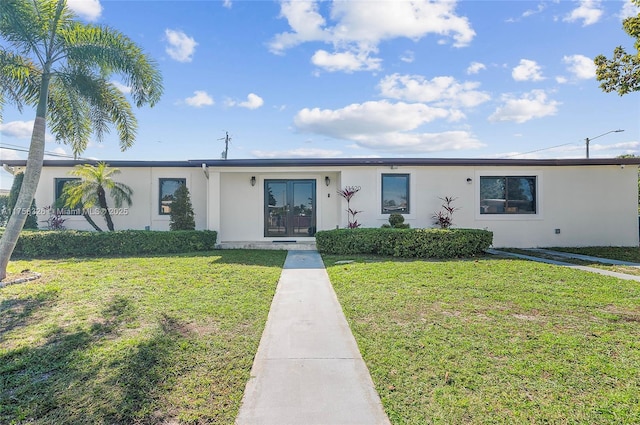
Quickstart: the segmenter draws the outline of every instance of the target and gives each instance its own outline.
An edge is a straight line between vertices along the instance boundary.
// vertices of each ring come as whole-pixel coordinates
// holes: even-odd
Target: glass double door
[[[265,200],[264,237],[305,237],[314,236],[316,231],[316,180],[265,180]]]

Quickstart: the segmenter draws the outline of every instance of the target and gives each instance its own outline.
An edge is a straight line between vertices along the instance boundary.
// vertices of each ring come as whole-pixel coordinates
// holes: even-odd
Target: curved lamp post
[[[587,160],[590,156],[589,155],[589,142],[593,140],[611,133],[617,133],[625,131],[623,129],[619,129],[617,130],[612,130],[604,133],[592,138],[588,138],[588,136],[585,140],[586,144],[586,156]]]

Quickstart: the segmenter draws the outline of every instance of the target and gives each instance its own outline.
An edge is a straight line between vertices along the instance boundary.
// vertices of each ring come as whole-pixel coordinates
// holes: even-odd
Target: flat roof
[[[200,159],[176,161],[113,160],[44,160],[44,167],[71,167],[81,164],[96,164],[103,161],[113,167],[201,167],[204,163],[209,167],[321,167],[368,166],[591,166],[614,165],[640,165],[640,158],[605,158],[549,159],[500,159],[478,158],[296,158],[288,158],[284,159]],[[1,163],[10,166],[26,166],[26,160],[5,160]]]

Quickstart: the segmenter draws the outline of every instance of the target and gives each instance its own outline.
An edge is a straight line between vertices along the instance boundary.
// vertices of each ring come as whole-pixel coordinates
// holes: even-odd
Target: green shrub
[[[329,254],[374,254],[408,258],[448,258],[467,257],[480,254],[492,244],[493,233],[487,230],[473,229],[424,229],[363,228],[359,229],[340,229],[316,232],[316,244],[319,252]]]
[[[395,228],[397,229],[410,228],[410,224],[406,223],[407,224],[404,223],[405,219],[403,215],[398,213],[391,213],[388,218],[389,224],[384,224],[383,223],[382,228]]]
[[[34,232],[24,231],[20,235],[13,253],[14,257],[38,258],[43,257],[81,257],[104,256],[123,256],[149,254],[164,254],[214,250],[218,233],[214,231],[154,231],[132,230],[109,232],[94,232],[67,230],[65,231],[38,231]]]

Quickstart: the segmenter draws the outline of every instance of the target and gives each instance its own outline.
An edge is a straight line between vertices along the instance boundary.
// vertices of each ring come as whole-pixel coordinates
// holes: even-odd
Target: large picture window
[[[186,185],[186,179],[182,178],[161,178],[159,186],[159,215],[169,215],[171,211],[171,204],[175,198],[175,193],[181,185]]]
[[[386,214],[397,213],[408,214],[410,210],[409,188],[410,174],[382,174],[382,198],[381,213]]]
[[[536,214],[537,210],[536,200],[537,184],[537,178],[534,176],[482,176],[480,179],[480,214]]]
[[[80,181],[80,178],[55,178],[54,182],[55,188],[55,198],[54,202],[53,207],[59,215],[78,215],[82,214],[82,205],[78,205],[73,208],[65,207],[64,202],[63,194],[65,185],[71,183]]]

